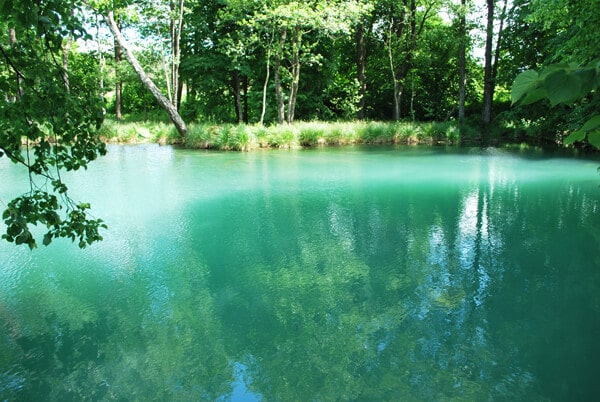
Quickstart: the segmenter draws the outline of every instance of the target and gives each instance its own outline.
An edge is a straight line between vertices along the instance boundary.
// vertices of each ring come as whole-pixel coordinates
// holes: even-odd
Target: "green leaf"
[[[590,132],[588,135],[588,142],[592,145],[597,149],[600,149],[600,130],[595,130],[597,131]]]
[[[44,236],[43,240],[43,244],[44,246],[48,246],[52,241],[52,237],[53,237],[51,233],[46,233]]]
[[[585,132],[579,131],[574,131],[568,136],[563,140],[564,145],[569,145],[574,143],[574,142],[583,140],[585,137]]]
[[[582,98],[597,87],[596,70],[595,68],[589,68],[587,69],[582,69],[575,72],[576,77],[580,79],[582,84],[580,92],[578,95],[578,98]]]
[[[546,98],[547,98],[547,94],[545,88],[541,87],[538,87],[528,92],[521,102],[522,105],[526,105],[534,103]]]
[[[581,80],[573,74],[569,74],[564,70],[558,70],[546,76],[544,83],[548,97],[550,100],[553,107],[560,103],[570,103],[576,100],[581,90],[582,84]]]
[[[586,132],[598,129],[600,129],[600,115],[595,115],[597,116],[594,116],[585,123],[579,130],[580,131]]]
[[[528,92],[537,86],[538,74],[535,70],[528,70],[519,74],[515,79],[512,86],[511,93],[511,99],[513,105],[521,99]]]

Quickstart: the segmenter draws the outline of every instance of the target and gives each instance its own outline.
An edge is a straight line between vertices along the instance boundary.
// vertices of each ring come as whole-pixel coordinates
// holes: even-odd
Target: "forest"
[[[38,189],[9,203],[3,217],[8,229],[5,239],[36,246],[26,225],[39,221],[52,229],[43,240],[46,245],[55,237],[70,237],[83,247],[98,238],[102,221],[87,219],[88,204],[75,204],[66,196],[67,190],[58,170],[78,170],[106,152],[105,142],[117,133],[131,140],[141,137],[200,147],[212,147],[211,135],[218,135],[218,149],[247,149],[250,134],[259,146],[289,146],[294,138],[301,145],[354,142],[399,142],[419,142],[419,136],[427,133],[430,143],[528,143],[546,146],[600,147],[600,121],[597,90],[600,74],[597,28],[600,24],[599,0],[482,0],[369,0],[252,1],[234,0],[137,0],[1,0],[0,5],[0,155],[27,167],[31,181],[37,175],[48,178],[52,192]],[[70,218],[63,221],[53,212],[64,203]],[[147,124],[134,126],[123,135],[122,125],[132,121]],[[24,143],[32,153],[20,154]],[[302,133],[289,131],[300,123]],[[268,130],[279,130],[279,138]]]

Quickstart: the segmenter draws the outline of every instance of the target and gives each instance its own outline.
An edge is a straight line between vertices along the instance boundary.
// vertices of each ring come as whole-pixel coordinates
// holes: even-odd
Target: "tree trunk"
[[[366,49],[364,45],[364,24],[360,23],[357,27],[356,34],[356,53],[357,78],[359,85],[359,97],[357,115],[357,120],[364,120],[366,113],[366,79],[365,75],[366,55]]]
[[[287,120],[289,124],[293,123],[294,119],[297,96],[299,86],[300,68],[300,59],[299,55],[301,46],[302,34],[298,28],[297,28],[293,38],[292,47],[292,82],[290,88],[290,93],[288,103],[288,118]]]
[[[495,90],[495,84],[497,76],[498,66],[498,62],[500,54],[503,29],[504,23],[506,16],[507,5],[508,1],[504,0],[502,12],[500,17],[500,21],[494,56],[492,67],[492,82],[494,83],[494,87],[492,90],[492,94]]]
[[[176,105],[175,105],[178,111],[180,110],[183,92],[184,83],[183,82],[180,78],[178,82],[177,93],[177,100]],[[187,90],[186,93],[187,95]]]
[[[241,92],[239,72],[237,69],[232,72],[232,86],[234,98],[235,111],[236,115],[236,120],[238,124],[242,123],[243,119],[243,114],[241,98]]]
[[[118,41],[115,36],[114,42],[115,62],[115,116],[117,121],[122,120],[122,93],[123,83],[120,76],[120,64],[122,60],[122,50],[120,45]],[[115,25],[120,32],[121,26],[120,19],[118,16]]]
[[[401,94],[399,91],[399,84],[398,80],[396,76],[396,69],[394,63],[393,53],[392,48],[392,33],[393,19],[392,21],[388,35],[388,55],[389,59],[390,71],[392,76],[393,90],[393,97],[394,103],[393,116],[393,120],[398,121],[400,118],[400,100]]]
[[[244,96],[243,97],[243,115],[242,117],[243,123],[248,124],[249,122],[249,104],[248,97],[249,79],[247,75],[244,75],[242,80]]]
[[[270,67],[271,49],[272,39],[267,50],[266,69],[266,73],[265,80],[263,86],[262,102],[262,106],[260,118],[259,123],[262,126],[264,123],[264,119],[266,112],[266,104],[267,92],[268,84],[270,76]]]
[[[459,32],[460,40],[458,60],[459,76],[459,104],[458,119],[460,124],[464,123],[465,117],[466,86],[467,82],[466,71],[466,51],[467,41],[466,18],[466,12],[467,0],[461,0],[461,5],[459,21]]]
[[[162,108],[165,109],[180,135],[185,138],[187,131],[187,127],[173,104],[165,97],[148,76],[143,69],[135,56],[129,48],[116,23],[115,22],[113,12],[109,11],[105,19],[115,39],[123,50],[128,61],[140,79],[143,85],[147,88],[157,101]]]
[[[486,34],[485,55],[484,78],[483,108],[482,111],[482,121],[486,127],[491,123],[492,117],[492,108],[494,84],[492,70],[492,49],[494,22],[494,0],[487,0],[487,21]]]
[[[100,27],[99,18],[98,14],[95,14],[96,32],[96,37],[98,53],[98,57],[99,77],[98,84],[99,96],[102,97],[104,92],[104,82],[103,78],[104,64],[104,59],[102,53],[101,43],[100,36]]]
[[[285,121],[285,110],[282,87],[281,86],[281,57],[283,50],[283,46],[286,40],[287,30],[284,28],[281,33],[279,44],[279,48],[276,55],[275,60],[274,75],[275,89],[277,97],[278,103],[278,124],[283,124]]]
[[[401,14],[397,24],[392,17],[388,34],[388,54],[394,89],[394,110],[393,114],[394,120],[399,120],[401,116],[401,99],[404,86],[404,82],[413,67],[413,59],[418,37],[420,36],[424,28],[426,20],[430,17],[435,2],[431,2],[424,10],[421,14],[421,21],[417,26],[417,6],[416,1],[412,1],[404,0]],[[406,43],[404,51],[405,56],[401,63],[397,66],[394,65],[393,45],[393,36],[397,38],[400,45]]]
[[[171,17],[171,42],[172,50],[171,73],[171,79],[173,94],[172,104],[179,110],[180,99],[179,86],[179,70],[181,54],[180,45],[183,26],[184,0],[179,0],[178,10],[175,9],[175,2],[171,1],[171,11],[173,16],[177,10],[177,18],[176,20]]]

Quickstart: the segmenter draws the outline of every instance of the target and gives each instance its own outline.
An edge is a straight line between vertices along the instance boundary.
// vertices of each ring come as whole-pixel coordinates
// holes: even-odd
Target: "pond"
[[[32,251],[0,242],[0,400],[123,400],[298,401],[358,400],[362,401],[487,400],[592,400],[600,394],[599,372],[600,350],[600,194],[599,161],[528,151],[469,148],[396,147],[357,147],[242,153],[195,152],[151,145],[109,147],[109,154],[91,165],[88,171],[65,175],[74,199],[92,202],[92,213],[108,223],[104,241],[82,251],[65,240]],[[28,190],[23,171],[0,159],[1,201]]]

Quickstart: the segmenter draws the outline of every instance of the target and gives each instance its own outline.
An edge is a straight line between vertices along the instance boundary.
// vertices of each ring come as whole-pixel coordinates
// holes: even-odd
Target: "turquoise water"
[[[108,223],[103,242],[81,251],[66,240],[33,251],[0,242],[0,400],[108,400],[313,401],[592,400],[600,394],[599,372],[600,348],[600,180],[596,170],[600,162],[532,152],[511,152],[497,149],[391,148],[330,148],[321,150],[238,153],[205,153],[155,146],[116,146],[86,171],[67,175],[73,198],[92,202],[93,213]],[[27,190],[24,173],[0,159],[0,201]]]

